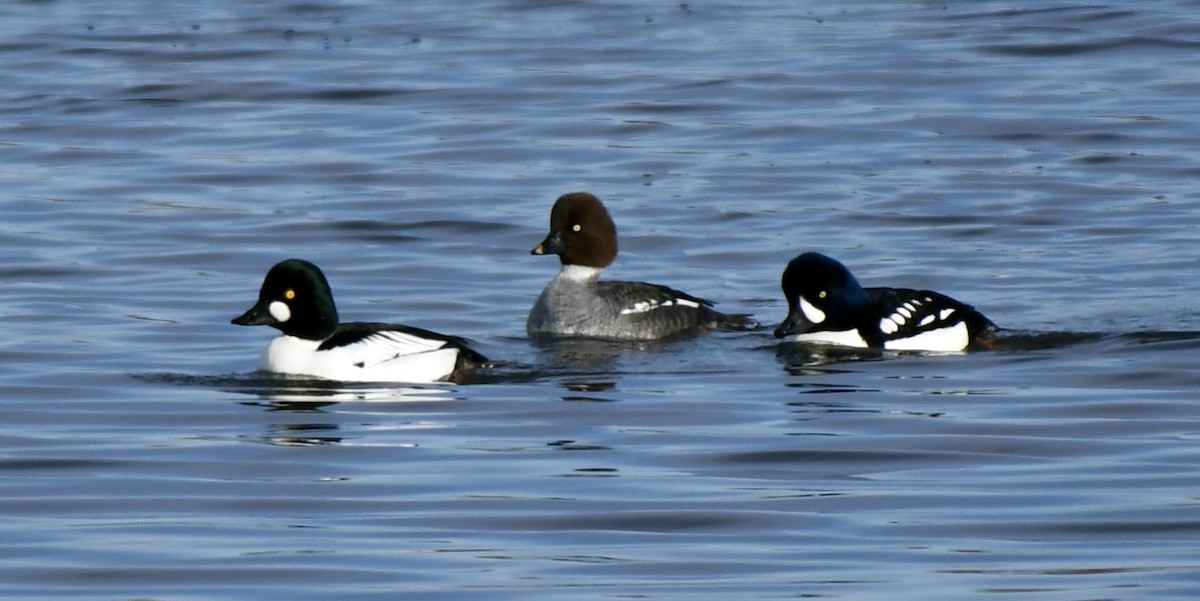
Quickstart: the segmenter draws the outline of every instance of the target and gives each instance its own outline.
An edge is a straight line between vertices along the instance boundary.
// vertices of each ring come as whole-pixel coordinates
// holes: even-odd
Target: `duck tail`
[[[762,325],[750,314],[745,314],[741,313],[731,314],[716,313],[714,323],[714,328],[717,329],[735,331],[754,331],[762,328]]]

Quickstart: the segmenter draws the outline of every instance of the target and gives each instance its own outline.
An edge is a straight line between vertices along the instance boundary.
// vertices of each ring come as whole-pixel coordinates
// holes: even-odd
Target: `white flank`
[[[291,315],[290,309],[286,303],[279,301],[273,301],[269,306],[269,312],[274,319],[281,323],[286,322],[290,319]]]
[[[959,322],[953,326],[924,332],[911,337],[887,341],[884,344],[884,348],[890,350],[929,351],[936,351],[947,352],[964,350],[970,344],[966,322]]]
[[[397,382],[424,383],[442,380],[453,372],[459,351],[451,346],[443,348],[444,342],[393,331],[384,331],[350,345],[317,351],[320,341],[312,341],[289,336],[280,336],[270,343],[260,359],[259,368],[266,371],[350,382]]]
[[[799,297],[799,305],[801,310],[810,323],[815,324],[820,324],[827,318],[825,313],[810,303],[802,296]]]
[[[810,332],[789,336],[785,338],[785,342],[801,342],[842,346],[858,348],[864,348],[868,347],[867,343],[856,330],[848,330],[846,331],[826,331]]]

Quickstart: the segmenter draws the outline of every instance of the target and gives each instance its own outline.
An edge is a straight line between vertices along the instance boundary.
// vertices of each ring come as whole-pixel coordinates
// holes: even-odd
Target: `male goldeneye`
[[[788,303],[789,313],[775,331],[775,336],[789,340],[857,347],[895,350],[962,351],[984,340],[998,329],[991,321],[971,306],[933,291],[890,288],[863,288],[843,264],[820,253],[808,252],[795,257],[788,265],[782,276],[782,288]]]
[[[256,305],[231,322],[237,325],[270,325],[283,333],[271,342],[260,358],[259,369],[272,372],[354,382],[403,382],[418,383],[455,380],[465,371],[486,361],[484,357],[467,346],[465,340],[409,326],[378,323],[340,323],[330,288],[323,273],[316,265],[304,260],[288,259],[273,266],[266,275]]]
[[[535,255],[558,254],[562,268],[541,293],[528,315],[527,330],[530,335],[577,336],[640,340],[660,339],[677,334],[715,328],[746,328],[754,325],[746,315],[726,315],[712,309],[712,302],[663,286],[639,282],[613,281],[597,282],[602,270],[612,263],[618,253],[616,228],[607,210],[596,196],[577,191],[559,197],[551,210],[549,235],[530,252]]]

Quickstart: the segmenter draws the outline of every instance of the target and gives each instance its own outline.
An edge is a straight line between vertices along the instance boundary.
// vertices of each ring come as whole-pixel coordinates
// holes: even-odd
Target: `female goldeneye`
[[[283,333],[271,342],[260,358],[259,370],[351,382],[401,382],[418,383],[456,380],[467,370],[486,362],[484,357],[467,346],[465,340],[409,326],[377,323],[340,323],[330,288],[323,273],[316,265],[304,260],[288,259],[273,266],[265,277],[256,305],[231,322],[237,325],[270,325]]]
[[[775,336],[791,340],[865,348],[879,348],[891,350],[960,351],[981,343],[998,329],[991,321],[971,306],[933,291],[890,288],[863,288],[843,264],[820,253],[808,252],[795,257],[788,265],[782,276],[782,288],[788,303],[789,313],[775,331]]]
[[[549,235],[530,252],[535,255],[557,254],[563,266],[542,292],[528,315],[527,330],[530,335],[578,336],[638,340],[659,339],[682,333],[715,328],[747,328],[756,325],[745,315],[726,315],[712,309],[713,302],[662,286],[639,282],[612,281],[598,282],[598,276],[617,256],[617,236],[615,226],[607,210],[596,196],[576,191],[559,197],[551,210]]]

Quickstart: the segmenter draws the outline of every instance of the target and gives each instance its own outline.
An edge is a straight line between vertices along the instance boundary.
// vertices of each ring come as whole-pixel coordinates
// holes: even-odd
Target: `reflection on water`
[[[603,402],[613,402],[617,400],[616,396],[607,396],[602,393],[614,391],[616,387],[615,381],[601,381],[579,380],[571,378],[564,380],[561,384],[569,393],[561,397],[562,401]]]
[[[860,349],[831,345],[815,344],[804,342],[781,342],[774,347],[777,361],[782,364],[787,372],[792,375],[819,375],[828,371],[816,368],[826,365],[862,361],[882,360],[886,351],[871,349]]]
[[[1186,344],[1200,337],[1200,332],[1144,332],[1124,334],[1114,333],[1057,331],[1053,332],[1034,332],[1010,330],[1002,330],[983,348],[961,352],[895,351],[855,348],[806,342],[781,342],[774,348],[778,360],[791,375],[820,374],[810,368],[834,364],[881,360],[889,356],[944,356],[951,357],[969,353],[1010,352],[1017,353],[1029,351],[1056,349],[1066,350],[1073,346],[1110,340],[1121,343],[1146,344],[1177,341]]]
[[[329,445],[341,443],[343,439],[338,434],[339,425],[331,423],[305,423],[303,424],[279,424],[271,427],[269,432],[263,437],[263,441],[271,444],[285,446],[310,446]],[[292,407],[281,410],[293,411]]]
[[[436,387],[332,388],[305,386],[267,389],[224,389],[228,392],[239,394],[253,394],[259,397],[257,404],[278,408],[287,407],[291,409],[307,406],[323,406],[336,403],[359,402],[413,403],[453,401],[457,398],[453,389]]]
[[[384,386],[366,383],[346,383],[320,379],[300,378],[275,374],[255,374],[232,376],[197,376],[189,374],[143,374],[135,377],[146,381],[182,386],[213,388],[237,395],[257,396],[257,401],[243,401],[242,404],[262,406],[277,410],[298,411],[314,411],[331,404],[351,402],[380,402],[407,403],[452,401],[458,398],[455,386],[434,384],[422,385],[396,385]]]
[[[658,352],[670,345],[673,341],[630,341],[588,338],[562,337],[537,337],[529,340],[529,344],[534,348],[537,354],[538,364],[551,373],[559,372],[568,374],[589,373],[614,373],[620,359]]]

